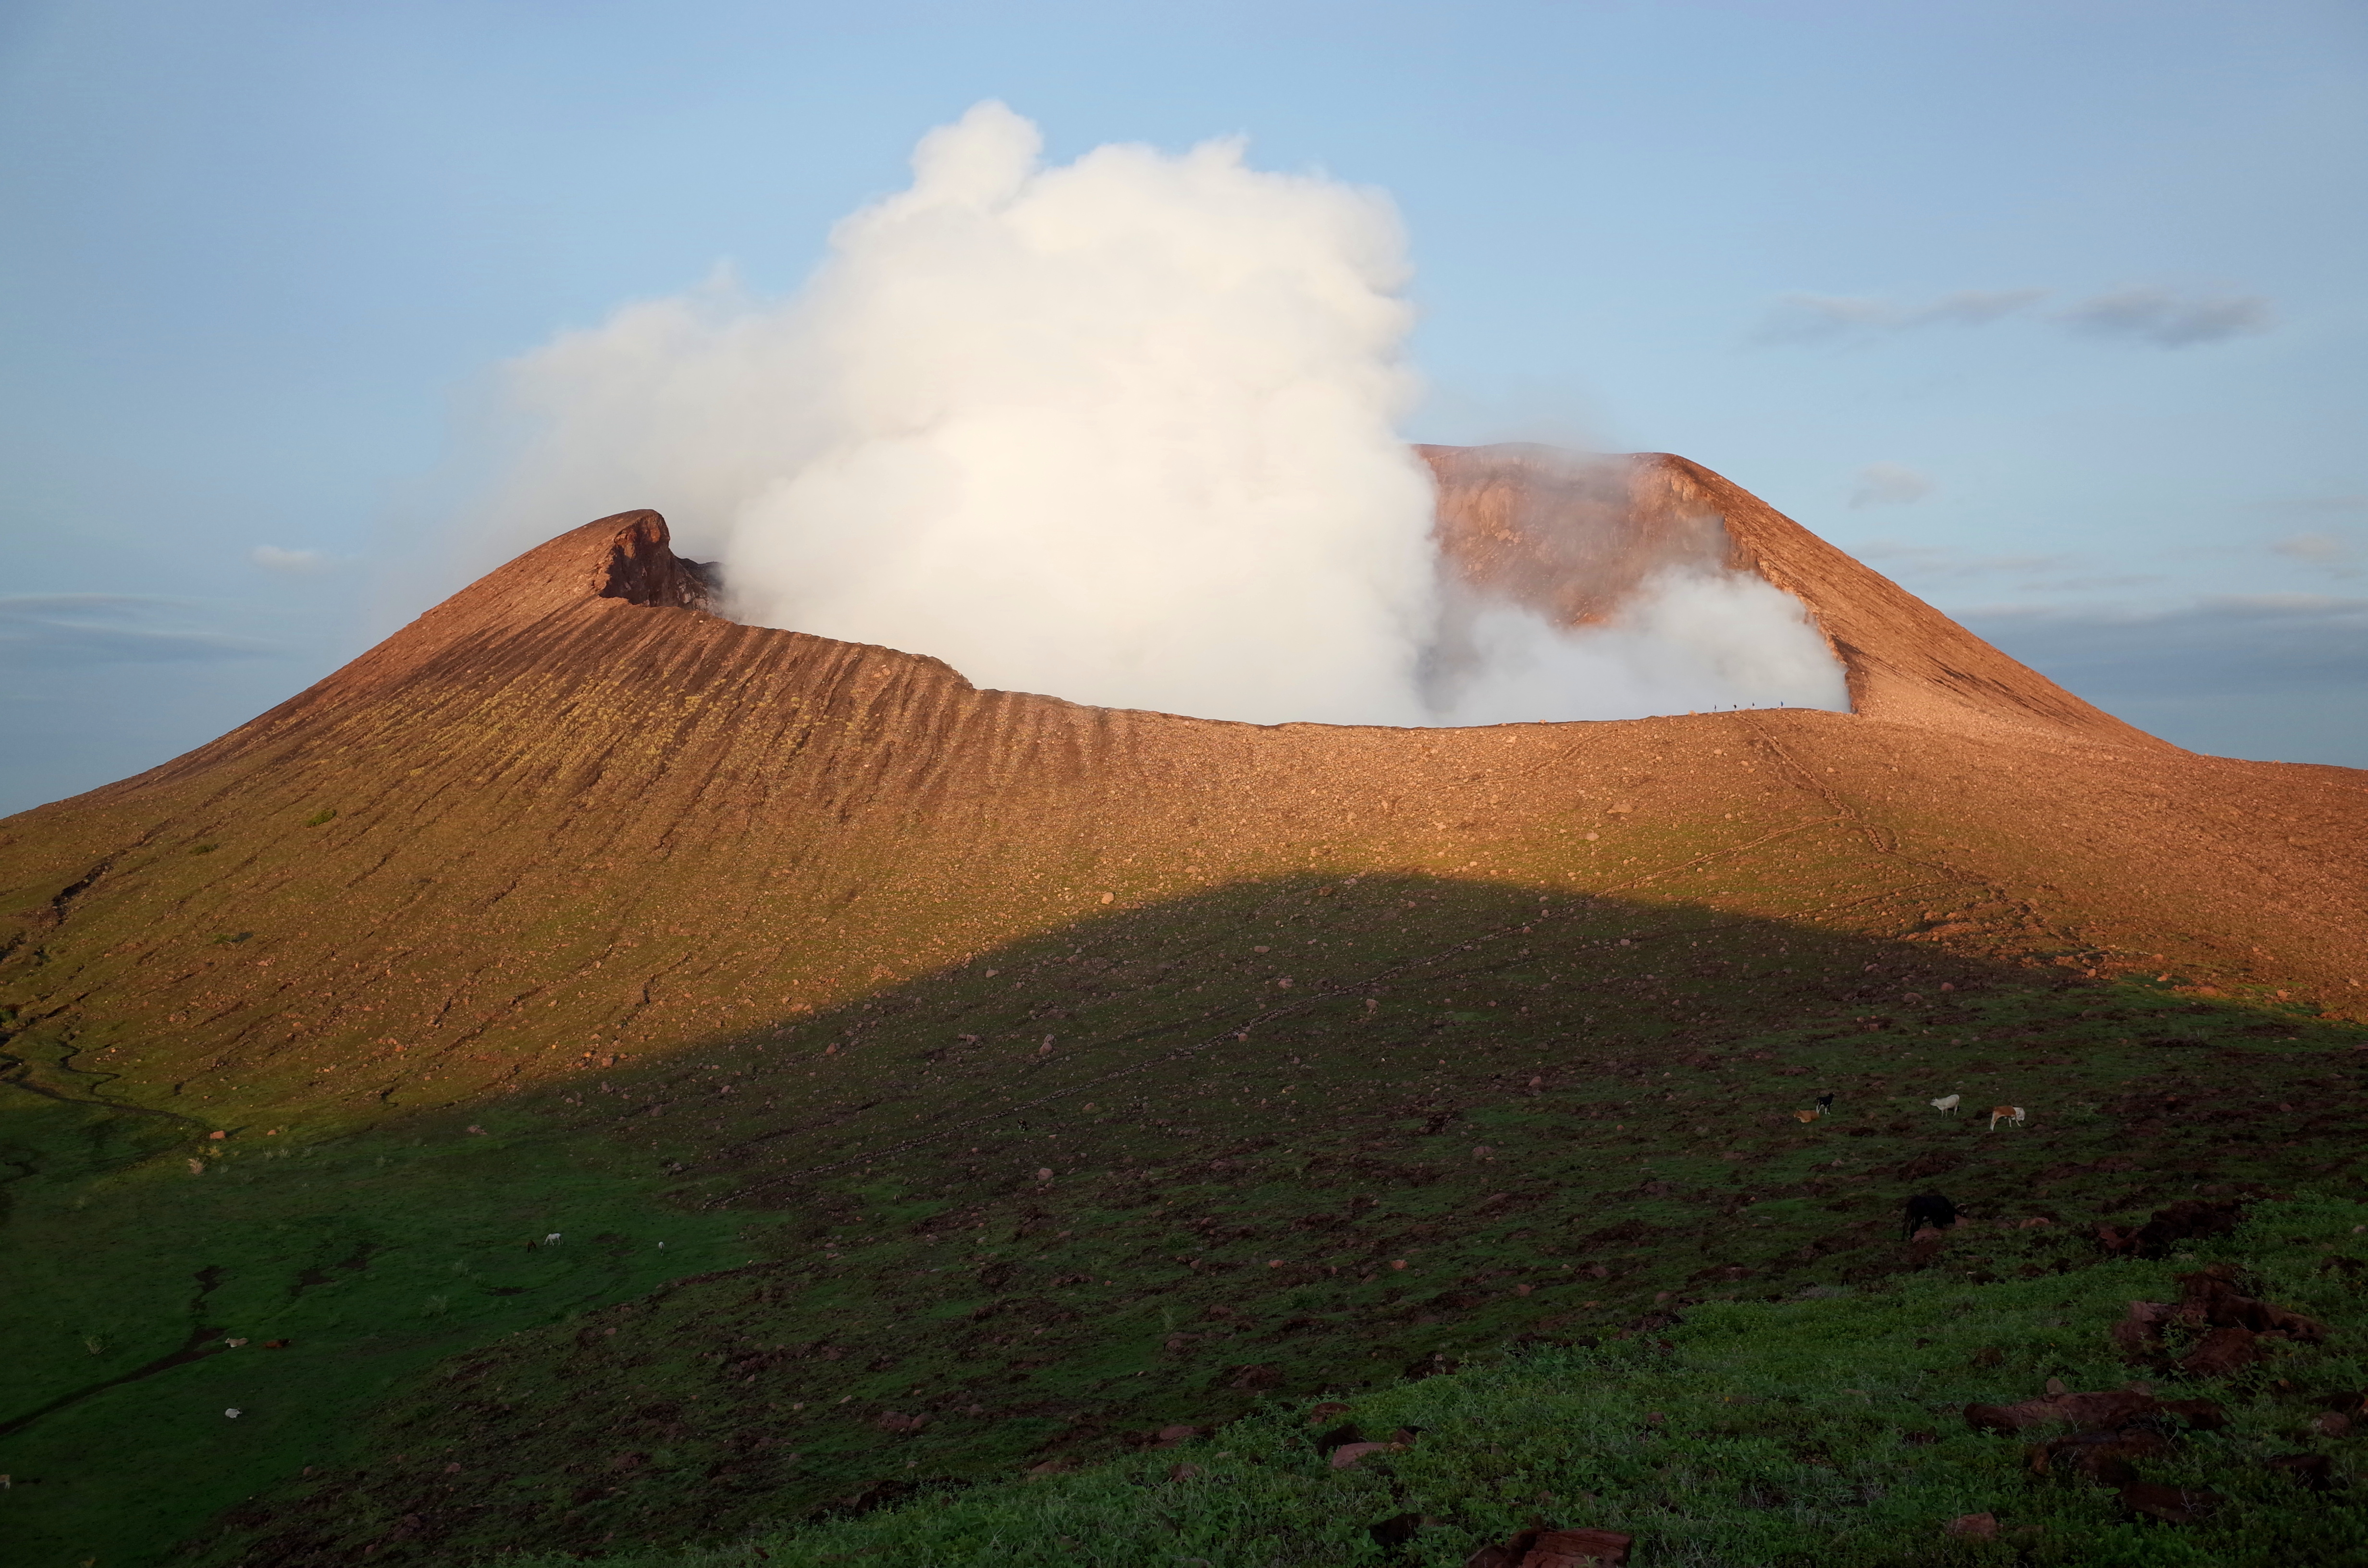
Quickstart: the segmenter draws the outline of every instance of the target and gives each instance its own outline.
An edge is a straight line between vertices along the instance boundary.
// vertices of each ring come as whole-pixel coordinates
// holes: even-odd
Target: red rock
[[[2150,1483],[2123,1484],[2118,1493],[2123,1508],[2172,1524],[2187,1524],[2198,1522],[2216,1510],[2222,1500],[2218,1494],[2204,1489],[2187,1489]]]
[[[2110,1486],[2135,1483],[2139,1478],[2131,1465],[2132,1460],[2162,1457],[2171,1452],[2171,1440],[2148,1426],[2131,1426],[2116,1429],[2081,1433],[2052,1441],[2033,1450],[2032,1471],[2039,1473],[2064,1473],[2083,1475]]]
[[[1982,1540],[1996,1540],[1998,1533],[1998,1520],[1993,1513],[1982,1513],[1959,1517],[1947,1522],[1943,1529],[1949,1536]]]
[[[2260,1335],[2242,1326],[2217,1327],[2197,1343],[2180,1363],[2181,1369],[2192,1377],[2226,1377],[2252,1364],[2261,1355],[2255,1347]]]
[[[2218,1430],[2227,1426],[2227,1416],[2224,1408],[2211,1400],[2160,1401],[2160,1411],[2178,1416],[2191,1426],[2203,1430]]]
[[[2278,1334],[2299,1343],[2322,1344],[2327,1335],[2326,1327],[2315,1320],[2245,1295],[2237,1287],[2237,1271],[2228,1265],[2214,1265],[2203,1270],[2177,1277],[2182,1288],[2182,1308],[2198,1314],[2198,1321],[2215,1326],[2245,1328],[2258,1334]]]
[[[1519,1562],[1519,1568],[1616,1568],[1626,1563],[1633,1537],[1622,1533],[1596,1529],[1574,1529],[1543,1532]]]
[[[1362,1441],[1345,1444],[1332,1450],[1329,1462],[1333,1469],[1354,1468],[1366,1455],[1389,1449],[1393,1445],[1382,1442]]]
[[[2125,1390],[2087,1393],[2067,1393],[2022,1402],[2013,1405],[1967,1404],[1964,1417],[1973,1429],[2011,1432],[2060,1424],[2089,1427],[2115,1426],[2160,1407],[2150,1395]]]
[[[1178,1424],[1161,1427],[1155,1436],[1155,1447],[1172,1447],[1199,1437],[1201,1433],[1199,1427],[1190,1425]]]

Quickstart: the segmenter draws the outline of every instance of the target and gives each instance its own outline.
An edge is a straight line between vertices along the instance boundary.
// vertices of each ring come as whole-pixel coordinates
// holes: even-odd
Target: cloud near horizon
[[[197,607],[187,601],[141,596],[72,594],[0,597],[0,665],[55,669],[109,663],[198,663],[271,657],[284,652],[275,643],[190,625]]]
[[[2331,575],[2347,578],[2362,575],[2368,554],[2357,541],[2334,532],[2316,531],[2294,534],[2272,542],[2269,548],[2274,553],[2325,570]]]
[[[2094,701],[2127,696],[2270,695],[2306,691],[2356,691],[2368,687],[2368,598],[2310,595],[2221,596],[2165,610],[2029,608],[2002,608],[1959,615],[1959,621],[2009,653]]]
[[[1861,340],[1934,326],[1983,327],[2028,312],[2052,291],[2043,288],[2025,289],[1958,291],[1920,305],[1901,305],[1883,298],[1794,293],[1778,299],[1748,340],[1768,347]],[[2080,335],[2146,342],[2164,348],[2186,347],[2267,332],[2277,324],[2270,301],[2252,295],[2184,295],[2165,288],[2132,288],[2090,297],[2039,317]]]

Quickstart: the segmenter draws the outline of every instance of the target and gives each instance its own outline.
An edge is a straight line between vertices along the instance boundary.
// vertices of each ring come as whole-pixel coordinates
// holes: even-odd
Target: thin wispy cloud
[[[268,544],[255,547],[249,553],[250,562],[263,570],[279,574],[297,576],[316,575],[327,571],[336,562],[322,551],[308,549],[289,549]]]
[[[2254,295],[2190,294],[2152,287],[2123,290],[2079,300],[2051,312],[2035,309],[2052,291],[2039,288],[1959,291],[1919,303],[1901,303],[1881,297],[1792,293],[1774,301],[1748,340],[1765,346],[1800,346],[1862,341],[1937,327],[1982,328],[2022,316],[2087,337],[2133,341],[2167,348],[2183,348],[2267,332],[2277,324],[2270,301]]]
[[[268,657],[282,652],[276,644],[205,627],[197,608],[181,601],[147,597],[85,594],[0,597],[0,664],[22,669],[65,668],[108,663],[195,663]]]
[[[2358,540],[2334,532],[2304,532],[2291,535],[2271,543],[2269,547],[2272,552],[2324,571],[2334,576],[2349,578],[2362,575],[2368,554]]]
[[[2047,295],[2044,289],[1959,291],[1921,305],[1905,306],[1879,298],[1799,293],[1782,297],[1753,336],[1756,341],[1771,344],[1810,343],[1940,325],[1969,327],[1987,325],[2030,308]]]
[[[2311,594],[2214,597],[2169,610],[2006,608],[1960,615],[1960,621],[2013,655],[2086,696],[2254,694],[2356,688],[2368,684],[2368,599]]]
[[[1877,540],[1853,547],[1852,553],[1905,585],[1934,590],[1976,584],[2030,593],[2082,592],[2145,586],[2165,581],[2161,573],[2096,572],[2091,562],[2076,553],[1979,554],[1947,546]]]
[[[2267,300],[2257,296],[2184,297],[2162,289],[2132,289],[2078,302],[2056,318],[2075,330],[2093,335],[2133,339],[2169,348],[2185,347],[2267,332],[2275,324],[2275,314]]]
[[[1853,509],[1912,505],[1929,496],[1935,486],[1930,478],[1903,464],[1878,461],[1865,465],[1855,476],[1849,505]]]

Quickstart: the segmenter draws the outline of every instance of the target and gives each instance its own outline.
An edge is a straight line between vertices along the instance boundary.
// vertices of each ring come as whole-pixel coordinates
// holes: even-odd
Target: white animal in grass
[[[1958,1111],[1961,1102],[1962,1095],[1953,1093],[1944,1096],[1932,1099],[1929,1102],[1934,1108],[1952,1114]]]
[[[2020,1106],[1995,1106],[1990,1114],[1990,1131],[1996,1131],[2001,1120],[2015,1126],[2021,1126],[2025,1119],[2025,1109]]]

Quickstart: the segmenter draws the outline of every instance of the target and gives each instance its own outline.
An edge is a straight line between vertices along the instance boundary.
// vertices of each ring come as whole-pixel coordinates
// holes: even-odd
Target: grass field
[[[1334,1393],[1397,1421],[1459,1395],[1545,1413],[1582,1368],[1626,1400],[1715,1381],[1719,1342],[1798,1331],[1806,1367],[1856,1312],[1917,1314],[1978,1283],[2021,1303],[2055,1287],[2016,1277],[2093,1256],[2088,1223],[2195,1193],[2358,1195],[2364,1032],[2255,993],[2064,939],[1963,895],[1878,886],[1848,913],[1746,914],[1726,900],[1782,901],[1733,872],[1645,898],[1543,896],[1519,883],[1404,876],[1273,878],[1088,919],[848,1005],[474,1104],[369,1119],[273,1109],[268,1086],[176,1118],[114,1091],[114,1066],[31,1028],[14,1037],[2,1333],[32,1351],[0,1367],[0,1518],[12,1560],[46,1565],[455,1561],[529,1546],[588,1552],[740,1539],[762,1522],[854,1512],[1046,1464],[1114,1464],[1163,1425],[1227,1426],[1226,1445],[1299,1441],[1274,1403]],[[1901,1198],[1938,1187],[1982,1222],[2051,1221],[1923,1261],[1898,1245]],[[1548,1348],[1447,1381],[1406,1378],[1530,1337],[1571,1343],[1626,1330],[1686,1346],[1679,1361]],[[1011,1494],[1010,1508],[1117,1506],[1068,1482]],[[2031,1109],[2025,1128],[1990,1132],[1980,1111],[2003,1100]],[[1446,1494],[1413,1510],[1496,1525]],[[1448,1448],[1417,1445],[1391,1463],[1409,1478]],[[1954,1091],[1973,1115],[1944,1116],[1926,1101]],[[1926,931],[1980,926],[1979,949]]]
[[[2086,1238],[2054,1231],[1981,1233],[1956,1243],[1957,1259],[2015,1277],[1976,1285],[1933,1271],[1780,1302],[1704,1302],[1677,1323],[1596,1345],[1511,1350],[1310,1411],[1309,1400],[1277,1400],[1208,1437],[1070,1472],[924,1490],[891,1508],[801,1528],[761,1528],[712,1549],[628,1551],[599,1559],[610,1568],[732,1568],[860,1562],[1098,1566],[1196,1561],[1218,1568],[1367,1562],[1443,1568],[1528,1525],[1610,1528],[1635,1536],[1634,1561],[1656,1565],[1977,1563],[2354,1565],[2368,1562],[2368,1496],[2358,1484],[2368,1433],[2330,1439],[2312,1424],[2368,1384],[2368,1204],[2307,1196],[2257,1205],[2244,1231],[2162,1262],[2098,1261]],[[2223,1260],[2238,1265],[2271,1300],[2302,1307],[2336,1329],[2325,1346],[2295,1347],[2236,1381],[2154,1379],[2157,1397],[2213,1399],[2229,1416],[2220,1430],[2188,1432],[2144,1471],[2155,1483],[2215,1494],[2220,1506],[2203,1522],[2174,1526],[2128,1513],[2106,1487],[2031,1470],[2029,1441],[1970,1429],[1963,1406],[2032,1397],[2053,1377],[2078,1390],[2121,1388],[2132,1378],[2105,1333],[2131,1299],[2176,1300],[2175,1274]],[[2266,1461],[2309,1451],[2329,1455],[2349,1484],[2310,1493]],[[1326,1461],[1350,1429],[1371,1440],[1407,1439],[1342,1470]],[[1949,1520],[1991,1514],[1996,1540],[1951,1538]],[[516,1568],[552,1568],[574,1558],[531,1554],[503,1560]]]

